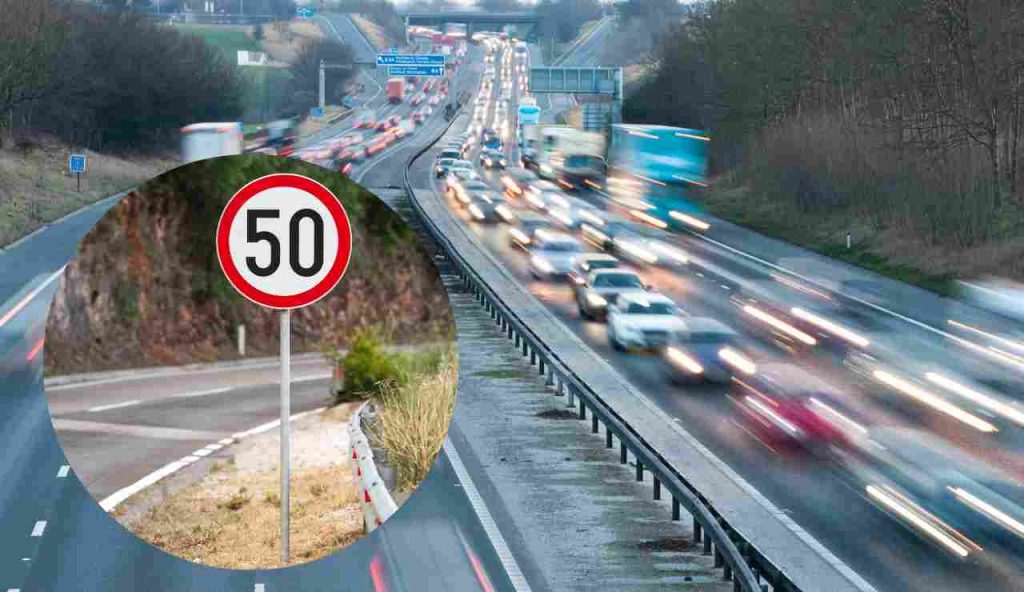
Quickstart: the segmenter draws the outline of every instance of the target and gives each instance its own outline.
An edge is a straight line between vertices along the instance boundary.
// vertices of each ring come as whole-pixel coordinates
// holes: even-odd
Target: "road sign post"
[[[76,173],[76,190],[80,192],[81,184],[81,174],[85,172],[86,168],[86,154],[82,153],[78,154],[71,154],[69,157],[69,172]]]
[[[282,173],[269,175],[252,181],[237,191],[227,203],[217,226],[216,237],[217,256],[223,272],[234,288],[250,301],[265,307],[280,310],[280,338],[281,384],[280,392],[281,550],[282,563],[287,564],[289,556],[290,454],[290,311],[316,302],[336,286],[348,267],[352,246],[351,227],[345,210],[335,195],[320,183],[300,175]]]

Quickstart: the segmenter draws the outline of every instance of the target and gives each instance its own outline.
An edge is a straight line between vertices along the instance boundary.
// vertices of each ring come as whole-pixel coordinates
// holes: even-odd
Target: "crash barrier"
[[[349,418],[348,429],[352,459],[354,481],[359,489],[360,502],[364,519],[364,532],[369,533],[382,524],[396,511],[397,506],[377,470],[368,438],[362,431],[361,422],[362,416],[369,403],[362,404]]]
[[[463,285],[489,314],[495,324],[540,373],[559,395],[567,395],[569,406],[574,407],[578,404],[578,419],[585,420],[590,412],[592,433],[599,434],[601,425],[605,428],[606,448],[613,449],[615,440],[619,442],[620,464],[627,464],[629,452],[635,457],[636,481],[643,481],[645,470],[651,474],[653,483],[653,498],[660,501],[665,491],[671,497],[672,521],[680,521],[683,508],[692,517],[693,543],[703,543],[703,553],[714,556],[714,565],[722,569],[724,579],[733,582],[734,591],[753,592],[767,592],[769,585],[774,592],[798,592],[799,588],[776,566],[751,544],[705,501],[698,490],[664,460],[661,454],[645,441],[638,431],[624,421],[604,403],[596,391],[562,362],[558,357],[477,274],[425,212],[416,197],[408,174],[412,164],[442,138],[454,123],[454,117],[432,140],[411,155],[405,163],[404,184],[415,211],[431,234],[439,249],[439,254],[453,264]]]

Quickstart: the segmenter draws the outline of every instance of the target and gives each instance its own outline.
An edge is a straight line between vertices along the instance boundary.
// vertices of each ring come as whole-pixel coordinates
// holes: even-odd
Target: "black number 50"
[[[324,263],[324,224],[320,214],[311,209],[301,209],[292,216],[289,225],[289,264],[294,272],[303,277],[315,276],[322,268]],[[276,272],[280,265],[281,251],[280,241],[272,232],[258,230],[258,222],[262,219],[277,219],[281,216],[279,210],[259,209],[247,210],[247,239],[248,243],[267,242],[270,248],[270,262],[265,266],[260,266],[252,256],[246,257],[246,265],[253,274],[259,277],[267,277]],[[312,265],[304,266],[300,263],[299,243],[300,223],[305,219],[311,220],[313,227],[314,251]]]

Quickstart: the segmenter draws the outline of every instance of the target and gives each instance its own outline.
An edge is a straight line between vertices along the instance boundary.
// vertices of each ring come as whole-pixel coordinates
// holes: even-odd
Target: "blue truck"
[[[611,136],[607,160],[610,168],[614,173],[672,185],[690,185],[703,188],[707,182],[707,158],[710,139],[705,132],[698,130],[658,125],[614,124],[611,128]]]

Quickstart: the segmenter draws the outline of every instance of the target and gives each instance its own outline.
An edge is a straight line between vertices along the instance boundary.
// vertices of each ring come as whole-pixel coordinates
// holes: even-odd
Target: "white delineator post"
[[[286,309],[280,313],[280,347],[281,369],[280,402],[280,455],[281,477],[280,492],[281,504],[281,526],[282,542],[281,551],[282,563],[287,565],[289,558],[290,458],[290,310]]]
[[[239,355],[244,358],[246,354],[245,343],[245,324],[240,324],[237,328],[237,339]]]

